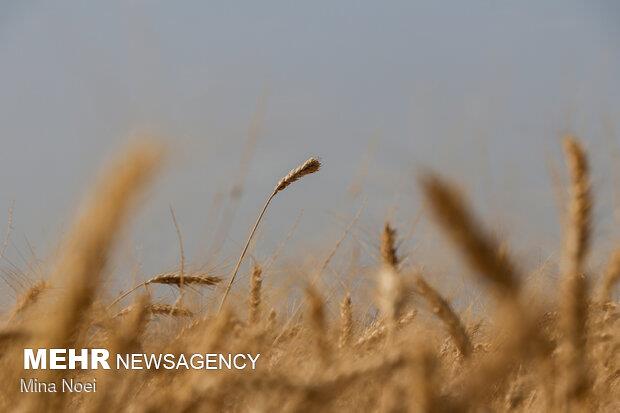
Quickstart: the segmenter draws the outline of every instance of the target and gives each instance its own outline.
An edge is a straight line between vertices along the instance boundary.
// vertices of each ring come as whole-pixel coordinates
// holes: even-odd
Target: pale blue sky
[[[404,224],[420,210],[414,172],[424,167],[437,168],[467,187],[477,205],[516,239],[555,241],[557,224],[547,165],[549,158],[560,164],[558,138],[563,131],[572,130],[583,137],[596,162],[595,185],[603,191],[599,210],[611,209],[611,159],[617,145],[617,126],[620,109],[620,8],[615,1],[367,1],[313,2],[111,1],[2,1],[0,5],[0,212],[15,204],[12,256],[25,248],[25,236],[43,257],[50,252],[104,158],[115,152],[132,132],[149,129],[171,141],[174,151],[165,174],[135,228],[134,241],[146,266],[175,265],[176,243],[167,205],[174,204],[192,258],[199,257],[218,223],[206,221],[214,195],[227,189],[230,177],[236,173],[250,121],[259,106],[264,112],[264,126],[250,166],[246,190],[221,264],[229,264],[265,196],[282,174],[310,155],[321,155],[326,168],[275,201],[261,233],[263,258],[283,238],[303,205],[305,211],[293,245],[336,238],[347,220],[367,197],[359,236],[369,241],[394,203],[398,203],[397,219]],[[370,160],[362,198],[351,199],[346,191],[370,152]],[[612,236],[610,217],[601,213],[596,230],[603,236]]]

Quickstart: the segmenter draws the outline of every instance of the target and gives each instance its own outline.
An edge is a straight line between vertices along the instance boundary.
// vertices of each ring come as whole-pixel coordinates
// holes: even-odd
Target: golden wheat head
[[[580,272],[586,255],[590,247],[591,229],[592,198],[590,188],[589,167],[586,154],[582,146],[577,139],[568,135],[564,140],[564,148],[570,179],[569,193],[570,197],[568,208],[565,242],[565,272]]]
[[[519,279],[515,267],[506,254],[502,253],[497,241],[486,233],[470,211],[460,194],[454,187],[436,175],[430,174],[423,177],[420,182],[431,212],[440,226],[461,252],[469,265],[486,279],[498,291],[507,296],[514,296],[519,288]]]
[[[389,225],[386,221],[382,235],[381,242],[381,257],[384,264],[396,269],[399,264],[399,258],[397,254],[396,239],[396,230]]]
[[[300,179],[304,176],[317,172],[321,168],[321,163],[319,159],[314,157],[311,157],[302,164],[297,167],[293,169],[284,177],[277,184],[274,192],[279,192],[283,190],[291,184]]]

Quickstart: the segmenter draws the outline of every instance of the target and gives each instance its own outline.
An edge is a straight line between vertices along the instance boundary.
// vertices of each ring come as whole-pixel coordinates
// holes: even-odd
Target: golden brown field
[[[281,311],[280,297],[261,283],[271,269],[258,262],[242,277],[255,230],[271,202],[286,202],[281,193],[303,186],[322,166],[313,157],[283,177],[267,195],[268,199],[231,272],[216,274],[193,271],[184,258],[180,230],[181,259],[177,271],[155,274],[120,297],[105,290],[105,281],[121,274],[110,274],[108,264],[128,220],[136,213],[144,191],[160,169],[164,152],[156,143],[136,143],[106,169],[91,190],[43,280],[30,275],[31,284],[5,316],[0,336],[2,385],[0,411],[188,412],[193,411],[271,412],[342,411],[420,412],[503,411],[567,412],[620,411],[620,311],[613,292],[620,275],[620,249],[610,257],[603,275],[591,274],[587,260],[590,250],[595,197],[591,190],[590,169],[584,148],[575,137],[564,139],[568,183],[564,218],[562,255],[556,291],[546,291],[539,296],[523,287],[527,275],[504,242],[497,239],[446,176],[428,171],[415,184],[426,201],[426,215],[452,244],[453,250],[478,278],[470,281],[491,297],[492,304],[484,313],[465,316],[459,313],[423,268],[423,262],[411,262],[399,248],[399,229],[388,222],[376,237],[378,246],[371,302],[357,302],[344,285],[337,292],[323,288],[321,278],[328,262],[309,269],[304,296],[293,315]],[[261,353],[256,370],[170,370],[23,370],[23,348],[107,348],[112,353]],[[97,393],[20,393],[19,382],[23,376],[50,382],[69,376],[97,380]],[[177,301],[163,303],[148,293],[161,283],[177,290]],[[198,290],[213,290],[205,310],[198,308],[190,297]],[[338,309],[339,317],[330,316],[327,308]]]

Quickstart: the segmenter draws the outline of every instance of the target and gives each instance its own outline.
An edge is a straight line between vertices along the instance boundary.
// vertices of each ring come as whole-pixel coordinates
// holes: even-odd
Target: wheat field
[[[133,144],[108,166],[93,186],[43,278],[28,274],[31,283],[4,317],[0,340],[1,381],[0,411],[185,412],[310,412],[314,411],[443,412],[521,411],[526,412],[620,412],[620,311],[615,288],[620,276],[620,250],[611,256],[602,274],[592,274],[588,262],[592,240],[593,206],[595,201],[587,155],[578,138],[567,136],[564,141],[567,181],[562,250],[555,291],[543,294],[557,296],[555,300],[538,297],[522,286],[527,275],[508,247],[489,228],[450,179],[439,172],[426,172],[414,182],[425,201],[424,219],[430,219],[452,247],[446,254],[456,254],[475,277],[468,281],[489,297],[491,304],[483,313],[465,316],[424,270],[423,262],[412,262],[400,248],[399,228],[389,221],[378,234],[371,298],[361,303],[347,288],[326,289],[321,282],[326,262],[308,270],[303,294],[293,312],[284,312],[272,284],[265,284],[272,266],[257,261],[246,266],[256,231],[271,202],[287,202],[278,194],[306,185],[321,168],[321,160],[312,158],[283,176],[270,193],[231,270],[217,274],[193,270],[183,255],[182,235],[179,230],[180,259],[178,269],[155,274],[120,295],[106,288],[106,281],[123,275],[111,273],[109,265],[125,226],[137,212],[146,189],[160,171],[165,151],[151,141]],[[106,348],[113,354],[136,353],[261,353],[255,370],[74,370],[71,377],[97,380],[96,393],[23,393],[18,382],[24,376],[52,383],[70,374],[59,370],[23,370],[23,348]],[[175,289],[175,301],[160,301],[152,292],[159,285]],[[207,307],[195,306],[192,297],[198,291],[209,291]]]

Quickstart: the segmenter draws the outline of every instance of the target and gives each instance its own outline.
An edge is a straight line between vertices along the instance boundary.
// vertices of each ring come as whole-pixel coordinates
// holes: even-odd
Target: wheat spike
[[[259,322],[261,317],[261,298],[262,276],[262,268],[258,265],[254,265],[252,269],[252,273],[250,279],[249,313],[249,319],[251,324],[255,324]]]
[[[425,298],[435,314],[443,321],[447,328],[450,335],[459,351],[464,357],[468,357],[471,353],[471,343],[468,335],[459,317],[451,307],[448,301],[444,298],[430,285],[426,281],[420,274],[414,274],[414,281],[416,290],[421,296]]]
[[[91,198],[69,236],[58,264],[52,277],[52,282],[57,282],[63,297],[58,302],[58,308],[51,312],[57,318],[53,321],[44,324],[50,327],[46,337],[49,343],[61,348],[70,347],[70,340],[93,301],[102,280],[102,272],[107,260],[107,255],[118,235],[137,197],[151,179],[161,159],[162,154],[161,147],[148,143],[132,146],[108,171],[95,188]]]
[[[161,315],[177,317],[191,317],[194,315],[190,310],[183,308],[166,304],[151,304],[146,307],[148,312],[154,315]]]
[[[267,199],[252,229],[251,230],[241,254],[236,264],[222,298],[218,312],[222,310],[240,267],[243,260],[246,254],[252,239],[269,205],[276,194],[283,190],[292,183],[298,180],[303,176],[317,172],[321,166],[321,162],[316,158],[312,157],[296,168],[290,171],[285,177],[280,180],[271,194]]]
[[[177,236],[179,247],[179,283],[180,295],[179,299],[181,300],[183,296],[183,290],[185,274],[185,257],[183,239],[181,231],[177,221],[176,215],[171,205],[170,210],[171,216],[173,223]]]
[[[396,239],[396,230],[391,227],[386,221],[382,235],[381,242],[381,255],[383,263],[397,270],[399,263],[399,259],[397,254]]]
[[[388,328],[388,334],[391,336],[395,329],[402,312],[406,298],[406,286],[399,273],[397,268],[399,261],[396,251],[396,230],[386,223],[382,234],[381,243],[381,253],[383,264],[379,272],[378,285],[378,304]]]
[[[502,253],[496,240],[485,233],[456,189],[436,175],[431,174],[423,177],[420,182],[427,201],[431,207],[430,209],[437,221],[456,247],[461,251],[467,263],[505,297],[515,297],[519,290],[519,279],[515,267],[507,255]]]
[[[205,272],[196,272],[189,274],[185,274],[181,275],[181,271],[171,271],[159,274],[137,285],[120,295],[107,306],[108,309],[112,307],[124,298],[141,287],[153,284],[158,284],[175,285],[181,289],[181,285],[191,285],[212,286],[216,285],[223,280],[219,277],[210,275]]]
[[[620,280],[620,249],[613,252],[606,269],[605,273],[603,277],[601,291],[601,301],[605,302],[609,302],[612,300],[612,296],[613,290],[615,286]]]
[[[305,161],[304,163],[293,169],[284,177],[278,182],[274,191],[276,193],[283,190],[291,184],[306,175],[314,173],[318,171],[321,167],[321,163],[319,159],[312,157]]]
[[[565,379],[564,398],[568,408],[581,401],[586,395],[588,387],[587,367],[585,357],[585,345],[587,314],[587,296],[588,284],[584,272],[584,262],[588,252],[590,243],[592,200],[590,189],[589,169],[586,154],[580,143],[573,137],[567,136],[564,141],[564,147],[570,179],[568,212],[565,228],[564,253],[562,265],[564,278],[561,305],[561,324],[564,335],[565,353],[564,357]]]
[[[580,273],[583,268],[584,260],[589,250],[591,235],[591,223],[592,199],[590,188],[589,167],[586,154],[582,146],[574,137],[569,136],[564,139],[564,149],[570,177],[569,200],[565,238],[564,253],[564,273]]]

